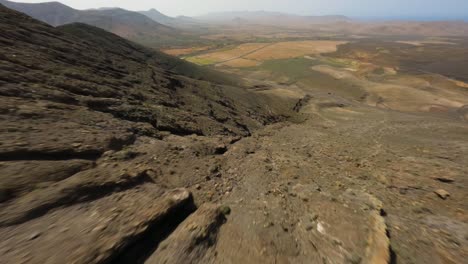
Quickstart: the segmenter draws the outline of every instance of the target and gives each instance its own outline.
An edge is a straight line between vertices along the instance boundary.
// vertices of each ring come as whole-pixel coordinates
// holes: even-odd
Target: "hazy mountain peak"
[[[166,15],[162,13],[156,9],[154,8],[152,8],[146,11],[140,11],[139,13],[144,15],[153,20],[159,23],[166,25],[170,25],[175,19]]]
[[[157,46],[159,42],[163,42],[174,37],[178,34],[177,30],[157,22],[140,13],[123,9],[119,7],[107,7],[95,9],[83,10],[77,10],[63,4],[56,2],[38,3],[34,4],[10,2],[11,1],[0,0],[6,7],[19,11],[53,26],[59,26],[72,23],[82,23],[98,27],[116,34],[123,37],[152,46]]]
[[[147,11],[149,11],[157,13],[161,13],[160,14],[162,13],[160,12],[156,9],[154,8],[152,8]]]
[[[326,23],[334,23],[347,21],[351,21],[351,19],[345,16],[341,15],[310,16],[304,16],[280,12],[275,12],[260,10],[256,11],[239,11],[223,12],[211,13],[197,17],[198,19],[208,21],[225,23],[234,21],[237,22],[241,21],[245,23],[263,24],[268,25],[284,25],[293,26]]]
[[[98,8],[90,9],[91,10],[111,10],[122,9],[118,7],[100,7],[102,8]]]

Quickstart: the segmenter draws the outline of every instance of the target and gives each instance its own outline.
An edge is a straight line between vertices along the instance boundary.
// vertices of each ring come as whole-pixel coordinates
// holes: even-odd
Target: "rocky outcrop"
[[[158,225],[167,219],[174,218],[176,214],[188,214],[190,209],[191,195],[187,190],[177,190],[166,192],[154,185],[148,185],[138,189],[133,189],[116,193],[104,198],[82,205],[69,206],[29,222],[14,226],[0,229],[2,234],[1,249],[2,260],[6,263],[62,263],[66,262],[85,263],[100,263],[110,261],[142,236],[151,228]]]
[[[164,263],[207,263],[213,256],[213,251],[209,251],[216,242],[216,238],[217,232],[220,226],[225,220],[225,216],[219,206],[213,205],[203,205],[194,213],[190,216],[165,240],[161,243],[156,251],[149,257],[145,263],[149,264]]]

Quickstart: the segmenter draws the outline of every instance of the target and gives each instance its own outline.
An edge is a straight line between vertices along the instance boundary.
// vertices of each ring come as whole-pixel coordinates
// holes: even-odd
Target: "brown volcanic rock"
[[[225,219],[220,206],[204,204],[195,212],[190,216],[165,240],[161,243],[156,251],[144,263],[207,263],[213,256],[213,251],[209,249],[216,243],[216,238],[218,229]]]
[[[54,182],[63,180],[82,170],[85,170],[93,167],[93,162],[88,160],[76,159],[69,160],[62,160],[40,161],[35,160],[7,161],[0,162],[0,171],[2,174],[2,178],[0,178],[0,186],[2,186],[0,192],[4,192],[5,198],[1,202],[23,193],[31,191],[41,186],[45,186]]]
[[[0,5],[0,128],[0,259],[6,263],[94,263],[138,258],[141,262],[156,249],[160,241],[170,234],[180,222],[196,209],[190,192],[182,187],[189,187],[209,177],[202,165],[207,167],[227,151],[231,143],[268,123],[280,120],[293,103],[253,93],[232,85],[231,77],[201,68],[127,41],[115,35],[87,25],[77,24],[54,28]],[[193,217],[203,231],[212,228],[211,221],[218,225],[219,211],[208,209],[205,222],[203,206]],[[278,108],[267,107],[270,100],[276,100]],[[194,236],[207,241],[212,237]]]
[[[138,188],[112,194],[102,199],[83,205],[77,205],[58,210],[52,213],[23,224],[0,229],[2,240],[0,244],[0,253],[3,263],[100,263],[111,260],[116,254],[136,241],[150,228],[165,228],[162,221],[174,221],[176,214],[188,214],[191,210],[191,196],[188,191],[182,189],[165,192],[153,184],[147,184]]]

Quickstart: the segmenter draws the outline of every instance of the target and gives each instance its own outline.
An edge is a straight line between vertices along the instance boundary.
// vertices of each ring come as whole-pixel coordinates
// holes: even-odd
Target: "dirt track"
[[[266,48],[270,46],[275,44],[276,43],[271,43],[257,49],[253,50],[241,55],[224,61],[217,62],[214,64],[218,65],[222,65],[221,64],[229,62],[234,60],[243,58],[244,57],[249,55]]]

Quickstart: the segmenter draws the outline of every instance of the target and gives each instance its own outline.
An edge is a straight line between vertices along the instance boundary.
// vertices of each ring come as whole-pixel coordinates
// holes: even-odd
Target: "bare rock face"
[[[225,217],[220,206],[204,204],[196,212],[191,215],[165,240],[161,243],[156,251],[149,257],[145,263],[205,263],[213,261],[214,255],[212,248],[215,243],[218,230],[225,220]]]
[[[140,188],[116,193],[102,199],[83,205],[71,206],[19,225],[7,227],[0,229],[3,238],[0,246],[2,259],[5,263],[62,263],[66,262],[87,263],[99,263],[108,261],[115,257],[122,250],[126,248],[137,240],[150,228],[160,225],[162,221],[167,221],[185,210],[190,210],[191,196],[187,190],[180,189],[166,192],[154,185],[150,184]]]
[[[89,160],[75,159],[63,161],[59,160],[45,161],[37,161],[33,160],[29,161],[24,161],[0,162],[0,166],[3,176],[0,180],[1,191],[5,194],[4,198],[0,202],[4,202],[7,200],[32,190],[39,186],[45,186],[65,179],[80,171],[93,167],[93,162]]]
[[[439,190],[435,190],[434,193],[440,198],[444,200],[446,200],[450,195],[450,193],[443,189],[437,189]]]

